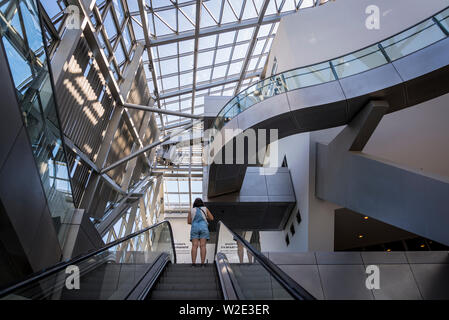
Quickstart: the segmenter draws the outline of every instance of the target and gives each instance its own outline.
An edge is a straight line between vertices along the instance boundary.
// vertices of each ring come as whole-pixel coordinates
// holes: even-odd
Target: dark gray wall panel
[[[0,96],[2,100],[0,107],[1,114],[0,121],[0,169],[1,169],[15,141],[23,125],[22,117],[17,107],[17,101],[15,93],[15,89],[12,85],[9,70],[6,59],[2,49],[0,47]]]
[[[1,200],[12,224],[19,236],[22,244],[26,252],[29,252],[33,245],[34,238],[39,226],[41,215],[46,205],[46,200],[36,166],[29,141],[25,129],[22,129],[13,148],[0,173],[0,194]]]

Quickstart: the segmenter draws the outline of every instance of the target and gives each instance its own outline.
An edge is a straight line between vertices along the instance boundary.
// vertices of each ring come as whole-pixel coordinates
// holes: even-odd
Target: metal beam
[[[200,28],[202,1],[203,0],[197,0],[196,5],[196,16],[195,31],[194,52],[193,74],[192,90],[191,109],[192,114],[194,113],[195,99],[196,84],[197,76],[198,54],[199,39],[198,35],[199,35]]]
[[[165,126],[165,128],[167,131],[173,129],[181,127],[189,124],[190,122],[190,120],[186,120],[186,121],[179,122],[174,124]]]
[[[125,102],[124,107],[128,108],[141,110],[153,112],[170,115],[194,119],[202,119],[203,117],[204,116],[189,114],[180,112],[165,110],[163,109],[146,106],[139,105],[135,104],[126,103]]]
[[[149,150],[159,145],[175,136],[176,136],[187,130],[191,128],[199,122],[195,122],[191,121],[193,122],[187,126],[183,127],[182,129],[177,132],[172,134],[173,135],[168,135],[164,137],[158,141],[151,144],[119,160],[107,167],[103,169],[100,173],[102,174],[107,172],[129,161],[134,158],[135,158]]]
[[[272,23],[279,22],[283,16],[294,13],[295,12],[285,12],[278,14],[274,14],[263,18],[262,22],[260,23],[258,18],[253,18],[241,21],[224,24],[218,26],[214,26],[200,29],[198,36],[199,38],[217,34],[253,27],[260,25],[268,24]],[[195,31],[189,31],[181,32],[178,34],[169,35],[165,36],[161,36],[156,39],[151,39],[150,47],[155,47],[161,45],[173,43],[181,41],[195,39]]]
[[[143,27],[144,38],[145,40],[145,45],[148,57],[149,63],[149,68],[152,75],[154,91],[158,107],[161,108],[157,78],[154,67],[152,53],[150,48],[151,44],[149,33],[148,17],[145,9],[146,7],[145,0],[138,0],[138,4],[140,13],[141,20]],[[162,127],[164,127],[163,116],[159,114]]]
[[[234,95],[238,93],[240,89],[242,82],[245,78],[245,77],[249,63],[250,60],[257,40],[257,36],[258,34],[264,17],[269,4],[271,0],[264,0],[264,2],[262,5],[260,13],[259,12],[258,22],[255,28],[254,27],[252,38],[245,59],[239,79],[234,91]]]
[[[215,87],[239,81],[240,76],[234,76],[223,80],[210,83],[197,86],[196,89],[198,91]],[[191,88],[186,88],[188,89],[184,89],[164,94],[160,96],[160,99],[165,99],[191,93],[193,89]],[[246,75],[245,79],[253,78],[254,77],[258,77],[261,75],[262,69],[257,70],[257,71],[250,73]]]

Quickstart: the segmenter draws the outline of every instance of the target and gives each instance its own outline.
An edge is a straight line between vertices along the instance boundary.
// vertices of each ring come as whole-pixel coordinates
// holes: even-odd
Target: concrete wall
[[[339,127],[310,133],[303,133],[282,139],[279,144],[279,162],[283,161],[283,155],[287,155],[287,161],[291,174],[297,200],[297,206],[301,212],[302,222],[298,226],[294,221],[295,209],[287,225],[286,230],[277,232],[261,232],[261,239],[262,251],[333,251],[334,211],[339,207],[315,197],[315,149],[316,141],[328,145],[344,127]],[[363,152],[378,157],[415,169],[449,178],[449,149],[445,147],[449,138],[449,128],[446,123],[449,116],[449,94],[412,107],[384,116],[365,148]],[[296,234],[292,236],[288,229],[293,221],[295,225]],[[284,238],[288,232],[291,244],[286,246]]]
[[[387,38],[408,28],[449,6],[449,0],[434,0],[430,1],[412,0],[346,0],[342,1],[331,1],[322,6],[301,10],[297,13],[282,18],[267,61],[267,77],[270,74],[274,57],[276,57],[278,62],[277,73],[294,68],[308,65],[332,59],[360,49]],[[377,5],[380,10],[380,30],[368,30],[364,24],[368,16],[365,11],[369,5]]]
[[[321,200],[315,197],[315,141],[328,132],[315,132],[313,133],[303,133],[287,137],[278,142],[280,166],[285,156],[289,167],[297,201],[297,207],[292,211],[292,215],[288,221],[286,230],[278,232],[261,232],[261,241],[262,251],[334,251],[334,210],[338,207],[330,203]],[[298,209],[300,213],[302,221],[298,225],[295,216]],[[294,236],[289,230],[290,226],[293,222],[295,229]],[[285,240],[287,233],[290,239],[290,243],[287,247]]]

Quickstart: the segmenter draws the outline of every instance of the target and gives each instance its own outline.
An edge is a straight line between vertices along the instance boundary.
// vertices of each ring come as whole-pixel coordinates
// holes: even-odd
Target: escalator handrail
[[[68,266],[72,265],[77,264],[94,256],[108,250],[108,249],[137,236],[148,231],[157,227],[165,223],[168,224],[170,235],[174,261],[172,262],[176,264],[176,254],[174,241],[172,228],[170,222],[166,220],[160,222],[136,232],[133,233],[112,242],[99,249],[80,255],[65,262],[61,262],[48,269],[44,269],[38,272],[31,275],[26,279],[18,282],[0,291],[0,298],[12,293],[18,289],[22,288],[36,281],[38,281],[65,269]]]
[[[250,244],[242,237],[238,234],[225,225],[222,221],[218,221],[217,244],[215,250],[215,256],[217,256],[217,250],[220,230],[222,224],[233,235],[234,239],[236,239],[244,245],[248,251],[250,251],[254,258],[258,261],[261,266],[267,270],[269,274],[277,280],[286,291],[290,294],[297,300],[317,300],[312,295],[289,276],[271,261],[267,258]]]

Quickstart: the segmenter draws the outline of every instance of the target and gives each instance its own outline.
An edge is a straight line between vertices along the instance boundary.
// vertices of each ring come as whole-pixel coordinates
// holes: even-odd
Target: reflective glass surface
[[[37,281],[32,282],[24,288],[18,289],[2,299],[63,300],[123,300],[129,294],[130,290],[136,286],[160,254],[164,252],[169,253],[172,263],[174,259],[174,255],[170,230],[168,223],[162,223],[151,229],[146,231],[78,263],[72,264],[71,266]],[[70,289],[77,284],[79,282],[79,289]],[[78,273],[79,277],[75,278]]]
[[[34,0],[13,0],[0,7],[1,36],[16,89],[17,96],[28,133],[44,190],[46,194],[48,204],[61,245],[65,236],[65,231],[63,227],[63,222],[70,222],[74,207],[72,201],[70,178],[62,142],[52,85],[40,25],[38,10]]]

